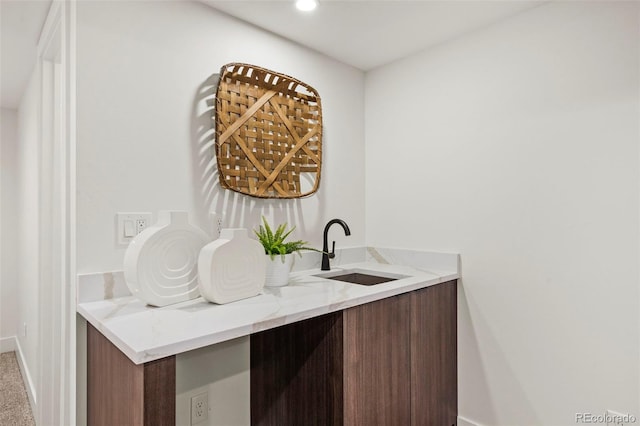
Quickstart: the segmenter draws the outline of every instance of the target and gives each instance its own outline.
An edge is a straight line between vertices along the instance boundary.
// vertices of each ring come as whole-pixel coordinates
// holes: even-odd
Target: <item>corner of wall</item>
[[[0,337],[0,353],[11,352],[16,351],[17,345],[17,340],[15,336],[10,336],[12,337]]]
[[[18,339],[14,338],[15,340],[16,352],[16,356],[20,371],[24,382],[32,412],[33,414],[37,413],[37,395],[34,383],[24,355]]]
[[[472,421],[466,418],[459,416],[457,418],[457,426],[484,426],[480,424]]]

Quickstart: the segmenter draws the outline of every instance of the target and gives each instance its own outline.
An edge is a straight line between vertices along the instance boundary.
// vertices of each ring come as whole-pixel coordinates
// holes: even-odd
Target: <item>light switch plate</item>
[[[148,212],[130,212],[126,213],[117,213],[116,218],[116,238],[117,244],[125,246],[129,244],[133,238],[149,226],[151,226],[152,214]]]

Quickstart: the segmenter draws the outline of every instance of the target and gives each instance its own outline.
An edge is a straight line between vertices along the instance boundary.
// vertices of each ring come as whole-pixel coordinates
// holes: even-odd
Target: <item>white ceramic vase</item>
[[[228,303],[260,294],[265,282],[265,261],[264,250],[261,244],[256,240],[249,238],[247,229],[242,228],[222,229],[219,238],[208,244],[201,250],[198,259],[198,286],[200,293],[204,299],[219,304]]]
[[[173,211],[160,211],[157,223],[149,227],[135,237],[129,245],[126,251],[124,261],[124,276],[128,287],[132,294],[148,304],[155,306],[164,306],[193,299],[199,296],[197,281],[197,263],[198,255],[202,247],[206,245],[210,238],[205,232],[189,223],[187,212]]]
[[[283,255],[275,255],[273,259],[268,255],[266,255],[266,277],[265,286],[270,287],[277,287],[286,286],[289,281],[289,276],[293,263],[294,253]]]

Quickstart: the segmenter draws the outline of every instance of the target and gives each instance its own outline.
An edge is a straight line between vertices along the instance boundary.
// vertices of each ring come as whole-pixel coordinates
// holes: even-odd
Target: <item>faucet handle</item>
[[[332,249],[330,253],[328,255],[329,258],[331,259],[335,258],[335,241],[333,241],[332,244]]]

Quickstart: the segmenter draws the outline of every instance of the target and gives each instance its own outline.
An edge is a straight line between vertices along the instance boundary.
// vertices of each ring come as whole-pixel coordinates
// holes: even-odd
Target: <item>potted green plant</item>
[[[286,285],[293,262],[293,253],[297,253],[301,256],[301,250],[320,251],[307,246],[308,242],[300,240],[286,242],[287,237],[295,230],[295,226],[287,231],[287,223],[280,224],[274,231],[263,215],[262,219],[263,223],[258,229],[253,230],[265,250],[265,254],[268,256],[265,286],[270,286],[274,287]]]

